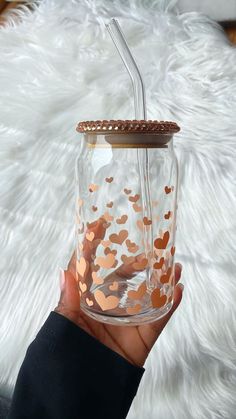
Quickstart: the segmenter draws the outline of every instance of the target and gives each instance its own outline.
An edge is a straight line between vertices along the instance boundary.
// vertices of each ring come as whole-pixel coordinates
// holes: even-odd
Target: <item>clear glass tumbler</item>
[[[165,315],[172,308],[174,285],[174,261],[178,180],[178,165],[173,146],[173,135],[180,130],[175,122],[126,120],[108,121],[81,121],[76,129],[81,133],[81,147],[76,163],[76,274],[81,302],[81,309],[89,316],[99,321],[117,325],[135,325],[152,322]]]

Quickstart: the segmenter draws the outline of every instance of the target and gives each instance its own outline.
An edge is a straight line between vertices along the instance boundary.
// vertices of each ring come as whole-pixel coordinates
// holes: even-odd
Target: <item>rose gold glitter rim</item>
[[[165,134],[176,133],[180,131],[180,127],[174,122],[167,121],[147,120],[98,120],[96,121],[81,121],[77,126],[76,130],[81,133],[89,133],[93,134],[102,133],[127,133],[158,133]]]

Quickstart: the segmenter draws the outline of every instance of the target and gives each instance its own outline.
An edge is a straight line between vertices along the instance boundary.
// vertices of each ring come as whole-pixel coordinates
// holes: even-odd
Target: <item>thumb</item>
[[[65,270],[60,269],[60,281],[61,293],[58,305],[55,309],[56,312],[63,315],[68,318],[74,322],[78,319],[78,316],[80,312],[80,297],[77,282],[73,274],[69,270],[63,271]]]

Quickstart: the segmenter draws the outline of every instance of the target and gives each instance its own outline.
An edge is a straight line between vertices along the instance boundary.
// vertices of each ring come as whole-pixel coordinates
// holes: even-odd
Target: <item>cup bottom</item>
[[[155,308],[144,311],[134,315],[123,315],[117,316],[111,315],[107,315],[100,312],[96,312],[96,310],[88,309],[81,301],[81,308],[85,314],[94,319],[100,322],[113,325],[120,326],[137,326],[143,324],[147,324],[158,320],[165,316],[169,312],[173,305],[173,300],[162,308],[158,309]]]

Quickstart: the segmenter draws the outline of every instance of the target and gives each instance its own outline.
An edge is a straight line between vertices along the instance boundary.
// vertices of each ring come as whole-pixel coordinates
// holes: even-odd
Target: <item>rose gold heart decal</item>
[[[119,218],[116,220],[117,224],[125,224],[128,218],[128,216],[124,214],[125,215],[123,215]]]
[[[79,281],[79,286],[81,290],[82,294],[83,293],[87,290],[87,286],[86,283],[81,283],[83,282]]]
[[[97,207],[93,205],[92,208],[93,211],[96,212],[98,208],[99,207]]]
[[[112,208],[113,206],[113,202],[112,201],[108,203],[107,204],[106,206],[109,208]]]
[[[132,290],[128,291],[128,298],[134,299],[138,300],[142,298],[146,292],[147,289],[146,282],[145,280],[138,288],[137,290]]]
[[[108,247],[104,249],[104,254],[106,255],[110,253],[114,255],[115,257],[117,253],[117,250],[112,250]]]
[[[136,304],[135,306],[131,307],[127,307],[126,312],[131,315],[136,314],[139,312],[140,312],[140,311],[142,307],[140,304]]]
[[[122,230],[117,234],[112,234],[109,236],[109,240],[113,243],[119,244],[121,245],[128,236],[128,231],[126,230]]]
[[[78,207],[81,207],[83,204],[83,200],[82,199],[78,199],[77,203],[78,201]]]
[[[165,295],[160,296],[160,290],[161,289],[157,288],[153,290],[151,296],[152,306],[155,308],[159,308],[163,307],[166,303],[167,299],[167,296]]]
[[[109,247],[111,243],[110,240],[102,240],[101,243],[104,247]]]
[[[119,298],[118,298],[115,296],[111,295],[106,297],[102,291],[101,290],[97,290],[94,292],[94,296],[96,301],[103,311],[116,308],[118,306],[119,302]]]
[[[158,238],[154,241],[154,245],[156,249],[165,249],[167,246],[169,239],[169,235],[170,237],[169,231],[166,231],[163,236],[163,238]]]
[[[91,232],[86,234],[86,239],[91,242],[91,240],[92,242],[95,236],[94,232]]]
[[[169,219],[171,217],[172,213],[171,211],[167,211],[169,212],[165,214],[164,217],[165,219]]]
[[[81,257],[79,262],[77,259],[76,264],[76,270],[78,274],[82,277],[84,277],[86,272],[87,272],[88,266],[88,264],[84,257]]]
[[[143,231],[143,221],[141,220],[137,220],[136,225],[137,223],[137,227],[139,228],[139,230]]]
[[[165,186],[165,193],[168,194],[171,192],[172,188],[167,186]]]
[[[121,258],[122,262],[126,265],[132,264],[135,260],[135,257],[131,256],[129,257],[125,255],[122,255]]]
[[[129,195],[132,191],[129,189],[125,188],[124,190],[125,194]]]
[[[115,256],[111,253],[110,253],[105,256],[107,257],[97,257],[95,261],[95,263],[99,265],[101,267],[106,269],[110,269],[114,264],[116,260],[115,261]]]
[[[140,196],[139,194],[135,194],[137,195],[131,196],[127,199],[130,199],[128,200],[135,203],[139,200]]]
[[[92,275],[93,283],[99,285],[104,283],[104,282],[103,278],[99,277],[96,272],[92,272]]]
[[[109,286],[109,288],[111,291],[115,291],[118,290],[118,282],[116,281],[114,281],[112,285]]]
[[[135,212],[139,212],[143,209],[142,208],[141,206],[138,206],[138,204],[134,203],[132,206],[135,211]]]
[[[146,267],[148,263],[148,259],[144,258],[140,261],[136,261],[138,262],[133,263],[133,268],[138,271],[140,270],[144,270]]]
[[[96,272],[99,271],[100,267],[99,265],[95,265],[94,263],[91,263],[91,270]]]
[[[173,268],[169,267],[166,273],[161,276],[160,281],[162,284],[167,283],[169,280],[171,275],[172,269]]]
[[[99,185],[94,184],[90,184],[89,187],[89,192],[94,192],[98,190],[99,189]]]
[[[138,251],[139,247],[135,242],[131,242],[128,238],[126,241],[127,248],[130,253],[136,253]]]
[[[153,268],[156,269],[161,269],[164,263],[164,257],[162,257],[159,261],[159,262],[154,263]]]
[[[114,179],[113,177],[108,177],[110,178],[106,178],[105,180],[107,183],[111,183]]]
[[[144,217],[143,220],[144,225],[148,226],[152,224],[152,220],[147,218],[148,217]]]
[[[107,211],[103,214],[103,218],[108,222],[113,220],[114,218],[114,217],[110,215],[108,211]]]
[[[172,246],[171,249],[171,255],[174,256],[175,252],[175,246]]]
[[[94,305],[92,304],[94,304],[92,300],[91,300],[87,297],[86,296],[86,300],[85,300],[88,306],[90,306],[90,307]]]

